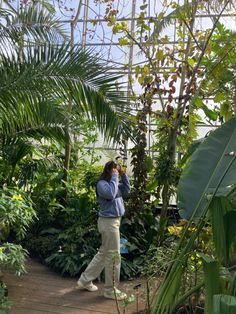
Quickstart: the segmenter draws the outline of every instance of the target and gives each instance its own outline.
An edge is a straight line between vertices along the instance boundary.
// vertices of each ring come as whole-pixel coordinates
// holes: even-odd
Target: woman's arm
[[[117,172],[113,173],[110,182],[103,180],[98,181],[97,186],[97,192],[99,196],[105,199],[112,200],[116,197],[118,190],[118,172],[116,173]]]
[[[121,192],[122,196],[123,197],[127,197],[130,191],[130,184],[129,179],[126,173],[123,172],[121,176],[121,182],[119,184],[119,188]]]

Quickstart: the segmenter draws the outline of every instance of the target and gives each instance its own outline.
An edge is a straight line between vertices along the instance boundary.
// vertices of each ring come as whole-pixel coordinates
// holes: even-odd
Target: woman
[[[123,197],[127,196],[130,190],[130,186],[128,177],[123,170],[120,165],[113,161],[109,161],[105,165],[103,172],[98,181],[96,189],[97,198],[100,208],[98,222],[98,230],[101,235],[102,240],[102,244],[99,250],[81,276],[77,283],[80,289],[85,289],[92,292],[98,289],[91,281],[98,277],[105,267],[105,274],[104,297],[114,299],[122,300],[126,298],[126,294],[118,290],[117,286],[119,282],[121,261],[120,252],[120,232],[119,230],[121,218],[124,214],[125,210],[123,201]],[[121,178],[121,182],[119,182],[119,175]]]

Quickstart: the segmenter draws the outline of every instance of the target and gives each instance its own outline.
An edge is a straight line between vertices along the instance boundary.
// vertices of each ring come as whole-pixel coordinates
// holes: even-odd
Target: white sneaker
[[[78,279],[77,284],[78,289],[84,289],[91,292],[94,292],[98,290],[98,287],[91,282],[91,283],[86,284],[82,284],[81,281],[80,282]]]
[[[119,301],[123,300],[127,298],[127,295],[119,290],[115,288],[115,292],[114,290],[112,291],[105,291],[104,293],[104,297],[107,298],[115,300],[116,298]]]

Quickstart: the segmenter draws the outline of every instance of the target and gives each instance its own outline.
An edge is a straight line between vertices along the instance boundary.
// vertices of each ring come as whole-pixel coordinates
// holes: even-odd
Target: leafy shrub
[[[10,243],[2,243],[4,244],[0,244],[0,266],[1,268],[10,269],[15,271],[17,275],[19,275],[24,272],[25,272],[25,267],[24,265],[27,254],[27,250],[23,249],[21,245]]]
[[[11,304],[6,295],[6,285],[0,281],[0,314],[6,314],[8,309],[10,308]]]
[[[22,242],[24,245],[30,253],[31,258],[32,257],[36,257],[43,261],[59,248],[57,244],[57,234],[53,234],[41,235],[37,236],[33,234],[29,234],[27,237],[27,241]]]
[[[148,212],[139,214],[130,218],[123,218],[121,226],[121,236],[127,239],[126,246],[129,252],[127,255],[124,255],[121,272],[122,277],[127,279],[131,277],[139,275],[142,273],[142,269],[146,260],[146,255],[148,250],[150,246],[155,240],[158,231],[159,223],[157,218],[150,212]]]
[[[7,236],[10,230],[15,232],[17,238],[23,238],[26,232],[26,230],[32,222],[36,215],[34,210],[32,206],[32,202],[25,192],[15,189],[4,188],[0,191],[1,195],[0,200],[0,219],[1,223],[0,224],[1,230],[0,236],[1,236],[0,240],[4,240]]]
[[[56,171],[54,167],[45,174],[38,174],[38,181],[32,195],[39,219],[35,224],[27,238],[26,245],[31,254],[44,260],[50,267],[63,274],[67,274],[73,276],[79,274],[87,266],[100,244],[100,239],[97,229],[97,216],[98,210],[95,198],[95,185],[101,169],[90,165],[85,160],[81,164],[77,164],[77,168],[70,170],[69,177],[69,182],[65,182],[61,181],[62,175],[61,169]],[[62,199],[66,188],[67,194],[66,202]]]
[[[0,200],[0,269],[7,269],[14,270],[18,276],[25,271],[25,260],[27,255],[27,251],[19,244],[5,242],[8,237],[10,233],[13,233],[15,239],[21,239],[25,236],[26,230],[32,222],[36,215],[34,210],[32,206],[32,202],[25,192],[19,190],[15,188],[8,188],[4,187],[4,188],[0,190],[1,195]],[[6,287],[4,283],[0,282],[0,313],[4,313],[10,307],[10,303],[6,295],[5,296]]]
[[[77,222],[69,228],[63,231],[58,235],[56,243],[59,248],[55,251],[45,260],[48,265],[64,274],[68,274],[72,276],[80,274],[84,270],[91,260],[96,253],[96,249],[100,246],[100,241],[97,229],[96,224],[86,224],[86,221],[82,226],[81,222]]]
[[[176,249],[177,243],[172,237],[166,239],[162,246],[157,246],[153,244],[150,246],[145,256],[144,262],[141,268],[141,272],[143,276],[151,277],[155,277],[156,275],[161,276],[164,274],[172,260],[174,250]]]

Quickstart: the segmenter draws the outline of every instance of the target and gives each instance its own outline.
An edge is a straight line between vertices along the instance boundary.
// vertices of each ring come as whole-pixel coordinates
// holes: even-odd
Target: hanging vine
[[[134,215],[139,213],[143,213],[147,208],[147,204],[149,203],[150,195],[146,192],[148,171],[148,158],[146,153],[147,143],[147,134],[148,130],[147,125],[147,118],[151,113],[152,98],[151,93],[151,86],[148,84],[146,85],[144,94],[140,98],[140,105],[141,109],[137,111],[136,120],[136,128],[134,131],[136,142],[135,146],[131,150],[131,155],[132,159],[131,164],[133,167],[133,188],[130,195],[129,201],[128,212],[128,216]]]

